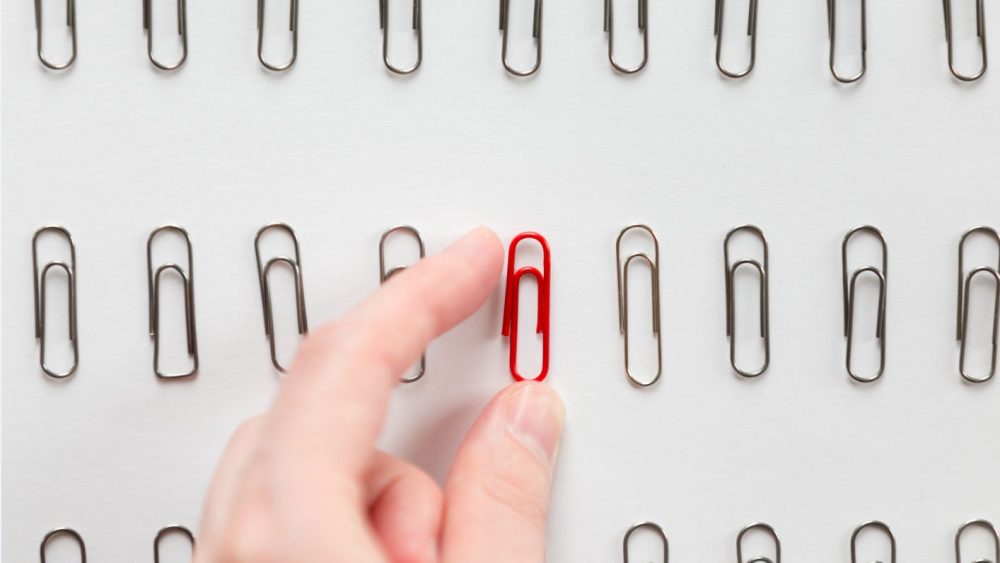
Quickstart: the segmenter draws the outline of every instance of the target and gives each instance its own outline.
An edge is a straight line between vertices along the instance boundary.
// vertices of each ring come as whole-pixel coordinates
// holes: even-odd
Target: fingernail
[[[535,453],[547,464],[554,464],[565,419],[564,407],[558,396],[551,390],[538,383],[529,383],[516,390],[509,413],[508,431],[524,446]]]

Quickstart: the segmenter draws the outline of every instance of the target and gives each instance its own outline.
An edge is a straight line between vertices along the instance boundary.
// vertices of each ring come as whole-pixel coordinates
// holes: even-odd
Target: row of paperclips
[[[986,520],[975,520],[962,525],[956,534],[954,542],[956,563],[967,563],[971,561],[978,563],[1000,563],[1000,536],[993,524]],[[897,563],[897,544],[895,536],[888,525],[879,521],[870,521],[856,528],[850,538],[851,562],[867,561]],[[778,535],[772,526],[761,522],[745,527],[738,535],[736,541],[737,563],[782,563],[782,547]],[[662,545],[662,563],[669,563],[669,544],[667,536],[660,526],[652,522],[643,522],[633,526],[626,532],[623,542],[624,563],[633,563],[629,558],[630,541],[636,532],[647,531],[655,535]],[[859,556],[859,537],[868,530],[883,534],[888,541],[889,558],[867,559]],[[966,533],[976,529],[984,531],[991,536],[993,548],[980,557],[964,558],[962,548]],[[752,533],[763,533],[773,541],[774,549],[773,556],[744,557],[744,540]]]
[[[51,530],[42,539],[39,550],[40,558],[40,563],[46,563],[46,554],[51,542],[61,537],[66,537],[75,542],[79,550],[80,563],[86,563],[87,559],[85,543],[80,533],[71,528],[64,527]],[[195,545],[195,538],[193,533],[186,527],[174,524],[160,529],[155,536],[153,542],[153,563],[160,563],[160,545],[165,536],[176,535],[186,538],[190,542],[193,553]]]
[[[716,39],[716,66],[723,75],[730,78],[743,78],[750,74],[756,62],[758,0],[750,0],[747,30],[750,44],[748,64],[737,71],[726,67],[722,60],[722,43],[725,0],[715,0],[714,32]],[[530,76],[539,70],[542,60],[542,0],[534,0],[532,33],[535,43],[535,58],[533,66],[518,69],[508,61],[509,0],[500,0],[499,28],[502,32],[501,62],[508,72],[516,76]],[[634,74],[645,68],[649,59],[648,22],[648,0],[638,0],[638,27],[642,36],[643,52],[641,60],[633,66],[620,63],[615,56],[612,0],[604,0],[604,30],[607,34],[608,58],[613,68],[621,73]],[[976,81],[987,71],[987,57],[983,0],[976,0],[976,29],[981,49],[981,67],[974,74],[964,74],[955,65],[951,0],[942,0],[943,4],[949,68],[954,76],[963,81]],[[383,31],[382,56],[386,68],[393,73],[404,75],[413,73],[421,66],[423,56],[422,17],[421,0],[412,0],[412,28],[416,35],[417,51],[415,63],[407,67],[396,66],[390,60],[388,41],[388,0],[378,0],[380,27]],[[836,50],[836,18],[837,0],[827,0],[828,28],[830,45],[829,66],[834,78],[843,83],[852,83],[862,79],[867,69],[867,24],[866,1],[861,1],[861,46],[859,71],[852,75],[842,75],[837,71]],[[186,0],[177,0],[178,31],[183,52],[176,61],[168,63],[160,61],[154,54],[151,0],[143,0],[143,28],[146,32],[148,58],[155,67],[167,71],[176,70],[184,64],[188,56]],[[258,58],[261,64],[269,70],[278,72],[290,69],[297,60],[299,0],[290,0],[289,26],[292,50],[288,61],[277,63],[269,62],[264,55],[264,22],[265,0],[257,0]],[[72,38],[71,56],[60,64],[49,60],[43,55],[42,21],[42,0],[35,0],[38,58],[49,69],[60,70],[70,67],[76,59],[77,53],[75,0],[67,0],[66,19]]]
[[[164,225],[152,231],[146,242],[149,333],[153,341],[153,372],[162,380],[194,377],[198,368],[192,243],[187,231],[178,225]],[[849,376],[859,383],[871,383],[883,377],[886,361],[886,300],[888,284],[888,245],[880,229],[866,224],[850,230],[841,244],[844,335],[846,339],[845,367]],[[660,255],[658,238],[649,226],[635,223],[622,230],[616,240],[617,280],[619,329],[624,338],[624,370],[629,382],[639,387],[655,385],[663,371],[660,290]],[[726,326],[732,369],[745,379],[763,376],[770,364],[769,292],[769,249],[763,230],[753,225],[741,225],[728,232],[723,241]],[[503,319],[501,335],[509,337],[510,372],[516,380],[543,380],[549,371],[551,254],[547,241],[539,233],[525,232],[513,238],[508,252]],[[76,250],[69,232],[61,226],[46,226],[36,231],[32,241],[35,333],[40,343],[40,365],[44,373],[53,378],[67,378],[76,371],[79,356],[77,335]],[[969,383],[983,383],[993,378],[997,365],[998,331],[1000,327],[1000,257],[996,265],[965,268],[965,244],[973,236],[988,237],[1000,253],[1000,234],[991,227],[979,226],[965,232],[958,243],[956,338],[960,343],[959,373]],[[294,230],[285,223],[271,223],[258,230],[254,242],[265,332],[269,342],[271,362],[279,373],[286,370],[278,360],[269,274],[276,265],[288,268],[294,276],[298,331],[301,336],[308,332],[300,249]],[[171,272],[183,281],[187,347],[193,365],[189,371],[171,374],[160,367],[160,279]],[[645,263],[650,271],[652,328],[656,341],[656,369],[653,374],[636,375],[631,364],[629,317],[629,276],[634,263]],[[763,356],[760,366],[748,367],[738,362],[735,323],[734,277],[742,267],[755,271],[759,282],[759,311]],[[46,360],[46,280],[52,270],[62,270],[68,280],[69,304],[69,335],[73,352],[73,364],[64,372],[50,367]],[[988,373],[972,374],[966,367],[971,285],[978,276],[992,279],[995,289],[993,308],[992,353]],[[878,368],[869,373],[862,373],[853,366],[855,289],[861,276],[873,277],[878,287],[876,334],[879,346]],[[521,282],[524,277],[535,278],[538,293],[536,332],[541,335],[542,361],[536,376],[524,377],[518,370],[518,309]],[[181,236],[187,248],[187,266],[175,263],[154,264],[153,247],[157,237],[168,232]],[[881,248],[881,261],[850,271],[848,266],[849,244],[856,235],[873,236]],[[420,259],[425,256],[425,247],[418,230],[404,224],[387,230],[379,240],[379,279],[382,284],[407,266],[386,267],[385,244],[394,233],[409,235],[417,244]],[[51,261],[39,266],[38,239],[45,233],[61,235],[69,247],[70,262]],[[263,258],[260,238],[271,230],[285,234],[292,243],[293,254]],[[730,240],[742,232],[759,240],[761,258],[731,258]],[[541,270],[534,266],[515,267],[517,250],[522,241],[535,241],[542,250]],[[635,252],[623,259],[622,241],[631,231],[648,239],[653,252]],[[426,356],[415,375],[402,381],[409,384],[420,379],[426,371]]]

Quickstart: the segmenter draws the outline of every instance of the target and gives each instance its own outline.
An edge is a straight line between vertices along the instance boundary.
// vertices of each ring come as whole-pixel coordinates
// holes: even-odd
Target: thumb
[[[470,561],[481,563],[543,563],[545,556],[545,528],[552,475],[565,415],[562,401],[550,386],[533,382],[524,382],[507,387],[488,405],[470,431],[455,460],[445,490],[445,516],[442,534],[442,563],[462,563]]]

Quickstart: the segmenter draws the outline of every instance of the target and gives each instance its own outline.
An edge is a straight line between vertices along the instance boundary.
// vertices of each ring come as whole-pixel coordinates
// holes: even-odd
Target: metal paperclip
[[[176,225],[165,225],[153,230],[147,240],[147,270],[149,309],[149,334],[154,343],[154,372],[157,377],[163,379],[177,379],[195,376],[199,365],[197,344],[193,269],[193,254],[191,240],[186,230]],[[189,356],[192,360],[192,368],[188,372],[172,374],[161,371],[160,366],[160,275],[172,270],[180,277],[184,286],[184,302],[187,348]],[[167,231],[174,232],[183,238],[187,251],[187,270],[175,263],[162,264],[153,271],[152,246],[155,238],[161,233]]]
[[[37,37],[37,43],[36,45],[37,55],[42,64],[48,68],[54,70],[63,70],[68,68],[75,62],[77,55],[76,10],[75,0],[66,0],[67,5],[66,10],[66,17],[67,25],[70,29],[72,48],[70,58],[65,62],[61,64],[53,63],[46,59],[43,53],[43,31],[42,4],[43,0],[35,0],[35,18]]]
[[[742,72],[733,72],[726,69],[721,60],[722,52],[724,8],[726,0],[715,0],[715,24],[714,31],[716,39],[716,64],[719,71],[727,77],[737,79],[745,77],[751,73],[754,68],[756,59],[756,45],[758,0],[750,0],[749,7],[747,34],[750,38],[750,60],[748,65]]]
[[[519,285],[522,277],[527,276],[534,277],[538,285],[538,307],[536,333],[542,334],[542,364],[539,374],[532,379],[539,382],[546,378],[549,367],[551,269],[550,250],[546,239],[536,232],[525,232],[516,236],[509,245],[503,320],[501,334],[510,338],[509,365],[511,374],[516,381],[526,380],[517,370]],[[525,266],[515,270],[515,262],[517,247],[524,239],[533,239],[540,244],[543,254],[543,268],[541,272],[533,266]]]
[[[844,335],[847,340],[847,348],[845,361],[847,372],[853,380],[862,383],[870,383],[879,380],[884,373],[886,350],[885,327],[887,288],[887,245],[884,237],[879,229],[869,224],[852,229],[845,237],[842,244],[842,275],[844,322]],[[867,273],[873,275],[877,278],[879,286],[879,297],[876,330],[876,337],[879,341],[880,349],[880,359],[878,371],[872,377],[866,377],[856,374],[852,366],[852,357],[854,334],[853,326],[855,293],[855,288],[858,277]],[[854,271],[852,275],[848,278],[848,243],[852,237],[861,232],[866,232],[876,237],[881,245],[882,253],[882,261],[881,268],[874,266],[865,267]]]
[[[761,523],[757,523],[746,527],[741,531],[737,537],[737,563],[747,563],[743,554],[743,542],[746,535],[753,531],[761,531],[770,536],[773,540],[775,548],[775,559],[773,560],[765,556],[757,556],[749,560],[749,563],[781,563],[781,545],[780,540],[774,528],[767,524]]]
[[[502,32],[502,55],[501,57],[504,68],[513,75],[520,77],[526,77],[531,75],[539,70],[542,59],[542,0],[534,0],[532,35],[536,44],[536,57],[535,64],[528,71],[520,71],[512,67],[508,62],[509,8],[510,0],[500,0],[500,13],[499,28]]]
[[[997,365],[998,333],[1000,326],[1000,234],[992,227],[980,226],[969,230],[962,237],[959,244],[958,255],[957,306],[956,338],[960,343],[960,373],[965,380],[971,383],[981,383],[991,380],[995,374]],[[992,344],[991,367],[987,376],[979,378],[972,376],[966,371],[965,362],[966,358],[968,321],[970,305],[969,289],[974,278],[980,274],[988,275],[994,278],[995,287]],[[995,269],[991,266],[977,268],[966,275],[964,261],[964,246],[968,238],[976,233],[981,233],[990,237],[995,241],[998,252],[998,265]]]
[[[277,358],[273,315],[269,279],[270,269],[277,264],[284,264],[292,270],[295,282],[296,306],[298,329],[300,335],[306,335],[308,330],[300,253],[298,241],[294,231],[290,226],[284,223],[271,223],[258,230],[254,243],[261,294],[265,333],[269,340],[270,352],[272,364],[278,372],[285,373],[286,369],[280,364]],[[294,245],[294,259],[286,256],[279,256],[271,258],[266,264],[262,261],[260,246],[261,236],[270,229],[282,230],[287,233]]]
[[[635,67],[630,68],[623,66],[617,62],[614,56],[614,35],[613,12],[613,0],[605,0],[604,30],[607,34],[608,40],[608,59],[615,70],[625,74],[633,74],[638,72],[645,68],[649,58],[648,25],[648,0],[638,0],[638,27],[642,36],[643,42],[643,56],[641,62]]]
[[[193,552],[196,542],[193,533],[187,528],[181,525],[173,524],[160,529],[156,534],[153,545],[154,557],[154,563],[160,563],[160,543],[165,536],[172,534],[177,534],[185,536],[189,540]]]
[[[657,383],[661,376],[663,364],[662,353],[662,339],[660,327],[659,255],[659,246],[657,237],[649,226],[640,224],[635,224],[627,227],[620,232],[616,244],[619,327],[624,339],[624,356],[625,372],[629,382],[638,387],[647,387]],[[654,376],[649,381],[642,381],[635,377],[630,368],[630,345],[628,315],[629,292],[628,287],[629,268],[633,261],[646,262],[650,268],[651,284],[651,299],[652,329],[657,341],[657,369]],[[647,232],[652,241],[654,249],[654,257],[650,258],[648,254],[641,252],[630,255],[623,263],[621,249],[623,237],[630,231],[635,229]]]
[[[40,345],[39,359],[41,368],[46,375],[58,379],[67,378],[75,373],[79,362],[79,350],[77,334],[77,282],[75,245],[68,230],[59,225],[49,225],[38,229],[33,236],[32,243],[35,328],[35,335]],[[58,372],[51,369],[46,365],[46,280],[51,269],[62,269],[67,276],[68,294],[68,336],[72,346],[73,362],[66,372]],[[56,233],[64,238],[70,249],[70,264],[60,261],[49,261],[40,271],[38,261],[38,241],[40,236],[48,232]]]
[[[669,541],[663,529],[658,525],[652,522],[643,522],[632,526],[625,534],[623,542],[623,559],[624,563],[630,563],[629,550],[629,545],[632,535],[639,530],[646,529],[651,531],[658,536],[662,543],[663,549],[662,563],[669,563]]]
[[[760,376],[768,369],[770,361],[769,300],[769,278],[768,245],[765,237],[761,229],[753,225],[741,225],[729,231],[724,240],[724,257],[726,304],[726,333],[730,343],[730,360],[732,368],[741,376],[747,378],[754,378]],[[736,357],[735,304],[733,276],[741,266],[749,266],[758,272],[760,283],[760,332],[764,347],[765,356],[763,364],[757,371],[745,371],[737,366]],[[763,251],[763,265],[755,259],[743,259],[730,264],[729,244],[733,236],[742,231],[746,231],[756,236],[760,240]]]
[[[380,283],[384,283],[393,276],[406,269],[408,267],[404,265],[396,266],[387,270],[385,258],[385,245],[388,238],[395,233],[407,233],[411,235],[418,244],[419,252],[419,260],[425,258],[425,247],[419,232],[414,227],[407,225],[400,225],[391,228],[384,233],[380,239],[379,246]],[[412,383],[417,381],[424,376],[426,369],[426,354],[421,356],[419,369],[416,375],[410,378],[400,378],[401,383]]]
[[[963,537],[966,532],[973,528],[980,528],[986,530],[993,540],[994,547],[992,560],[984,558],[973,561],[976,563],[1000,563],[1000,536],[993,524],[986,520],[976,520],[967,523],[960,527],[955,538],[955,543],[956,563],[964,563],[961,546]]]
[[[986,74],[988,63],[985,21],[984,0],[976,0],[976,29],[982,53],[982,64],[979,71],[971,76],[959,72],[955,65],[954,54],[954,42],[951,0],[943,0],[944,16],[949,68],[954,77],[965,82],[970,82],[978,80]]]
[[[848,77],[841,76],[836,69],[836,7],[838,0],[827,0],[828,10],[830,51],[829,60],[829,64],[830,70],[835,79],[840,82],[846,84],[857,82],[865,75],[867,67],[867,21],[866,0],[860,0],[861,12],[861,67],[858,73],[852,76]]]
[[[186,0],[176,0],[177,4],[178,32],[181,40],[182,48],[182,54],[180,60],[173,65],[167,65],[163,64],[156,59],[153,52],[153,27],[152,0],[143,0],[143,27],[147,36],[147,51],[149,60],[155,67],[165,71],[171,71],[180,68],[185,62],[188,56],[187,23]]]
[[[257,5],[257,13],[258,47],[257,52],[260,63],[269,70],[277,72],[285,71],[291,68],[296,61],[297,57],[298,33],[298,4],[299,0],[290,0],[290,18],[289,29],[292,34],[292,53],[289,61],[284,66],[275,66],[266,61],[263,54],[264,27],[265,17],[265,0],[258,0]]]
[[[407,69],[402,69],[391,64],[389,60],[389,48],[388,43],[389,19],[388,14],[389,4],[389,0],[379,0],[379,8],[380,26],[383,35],[382,50],[383,62],[387,69],[396,74],[405,75],[415,72],[421,66],[423,53],[422,44],[422,9],[421,0],[413,0],[412,15],[412,28],[416,34],[417,42],[417,59],[413,66]]]
[[[861,533],[868,529],[873,529],[882,531],[890,541],[891,551],[891,558],[889,563],[896,563],[897,559],[897,546],[895,537],[889,526],[882,522],[878,521],[870,521],[856,528],[851,537],[851,559],[852,563],[858,563],[857,552],[857,541]],[[882,561],[876,560],[872,563],[883,563]]]
[[[57,537],[61,535],[65,535],[71,537],[77,544],[79,548],[80,558],[80,563],[86,563],[87,560],[85,544],[80,534],[76,531],[70,528],[59,528],[49,531],[43,538],[40,545],[40,563],[46,563],[46,550],[50,542]]]

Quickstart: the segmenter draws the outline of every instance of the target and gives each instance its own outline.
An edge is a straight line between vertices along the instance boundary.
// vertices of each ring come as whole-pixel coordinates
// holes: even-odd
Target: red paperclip
[[[501,334],[510,338],[510,371],[515,380],[520,381],[527,380],[517,371],[518,321],[518,301],[520,280],[524,276],[531,276],[536,279],[538,287],[538,308],[536,333],[542,334],[542,365],[539,374],[532,379],[539,382],[546,378],[549,365],[549,327],[551,275],[550,252],[546,239],[540,234],[533,232],[526,232],[518,235],[513,239],[509,247],[504,310]],[[541,272],[533,266],[525,266],[515,270],[515,259],[518,244],[526,239],[533,239],[539,243],[543,252],[543,267]]]

